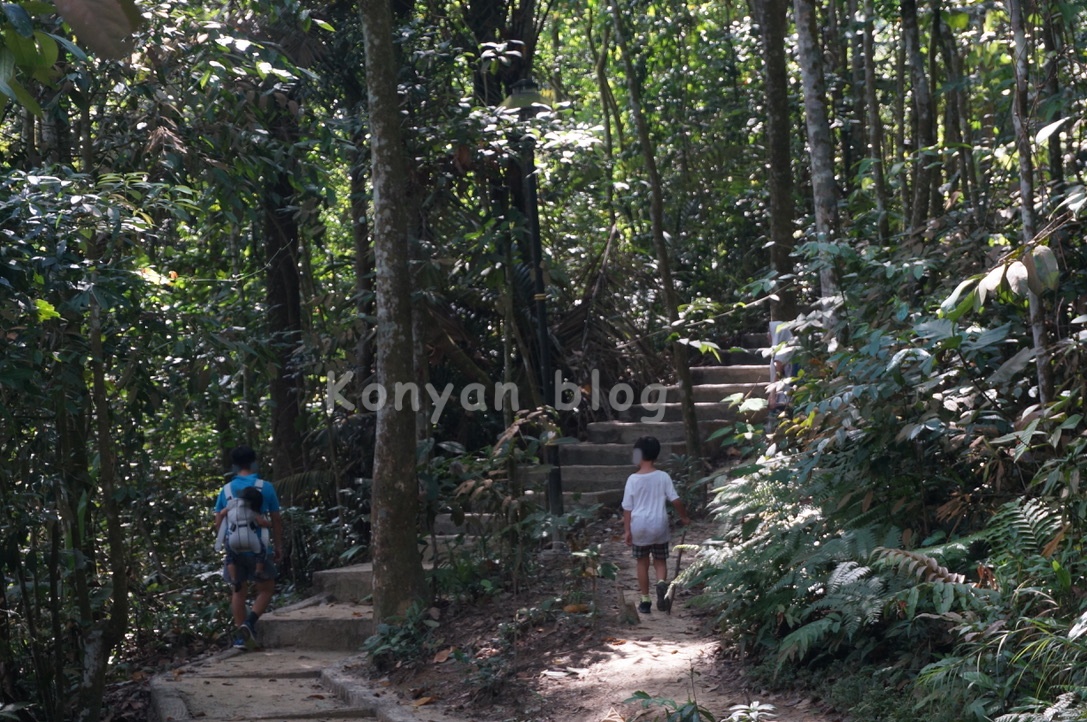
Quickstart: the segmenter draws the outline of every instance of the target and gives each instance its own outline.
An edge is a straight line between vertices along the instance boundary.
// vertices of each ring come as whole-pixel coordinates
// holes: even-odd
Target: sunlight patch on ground
[[[574,669],[565,667],[561,657],[552,660],[552,670],[566,673],[563,680],[555,679],[559,686],[548,689],[566,695],[582,694],[586,699],[601,700],[601,709],[585,709],[586,721],[602,718],[591,716],[606,714],[611,707],[618,708],[637,691],[644,691],[652,697],[659,697],[683,703],[693,698],[702,701],[699,692],[692,692],[692,671],[706,664],[715,652],[716,643],[702,639],[674,639],[687,633],[677,634],[674,628],[665,632],[668,638],[652,636],[653,626],[652,619],[633,630],[629,638],[608,640],[591,664]],[[640,709],[641,703],[632,703],[627,709]],[[698,673],[694,681],[698,685]]]

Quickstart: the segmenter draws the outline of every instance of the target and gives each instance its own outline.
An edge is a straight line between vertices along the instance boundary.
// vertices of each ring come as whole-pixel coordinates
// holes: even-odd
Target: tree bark
[[[116,493],[116,453],[112,436],[112,418],[106,380],[103,338],[102,309],[92,293],[90,304],[89,342],[92,389],[96,435],[96,448],[99,464],[98,478],[109,553],[110,595],[107,607],[98,611],[83,632],[83,664],[79,696],[79,719],[91,722],[100,718],[109,660],[114,649],[123,638],[128,626],[128,548]]]
[[[876,206],[878,217],[877,224],[880,240],[885,242],[890,235],[889,200],[885,172],[883,153],[883,130],[879,104],[874,52],[874,23],[875,13],[874,0],[865,0],[864,11],[865,20],[863,34],[864,82],[865,104],[867,109],[868,155],[871,161],[875,191]]]
[[[794,0],[798,41],[798,50],[802,76],[807,137],[809,149],[817,240],[826,247],[837,243],[839,223],[838,207],[839,193],[835,177],[834,148],[826,102],[823,58],[819,42],[813,0]],[[824,256],[820,269],[820,285],[822,298],[828,299],[838,294],[835,275],[828,259]]]
[[[397,56],[394,48],[389,0],[359,0],[363,23],[370,124],[374,206],[374,241],[377,338],[377,382],[390,394],[398,382],[408,384],[414,379],[407,197],[407,160],[401,132],[400,101],[397,91]],[[378,411],[372,497],[374,622],[404,614],[413,603],[426,599],[425,579],[416,542],[420,504],[415,465],[416,448],[414,411],[407,405],[398,410],[389,402]]]
[[[642,105],[640,77],[636,72],[618,8],[613,6],[611,10],[617,44],[624,61],[630,105],[650,188],[650,215],[652,234],[661,280],[662,292],[669,320],[674,324],[679,320],[679,300],[671,270],[671,255],[664,232],[664,215],[663,190],[648,124]],[[688,348],[677,340],[672,342],[672,351],[679,389],[685,433],[686,452],[689,457],[702,460],[701,441],[694,404],[692,383],[688,355]]]
[[[274,374],[268,385],[272,404],[272,471],[275,478],[281,479],[304,470],[304,446],[299,426],[301,419],[301,372],[295,365],[294,356],[302,337],[301,281],[298,265],[300,242],[300,229],[295,213],[295,192],[288,172],[280,169],[269,179],[263,203],[265,253],[267,265],[267,317],[272,348],[276,363]]]
[[[785,39],[788,28],[788,0],[759,0],[755,5],[763,41],[764,63],[763,67],[766,112],[769,207],[769,229],[771,265],[779,281],[775,297],[771,301],[771,320],[790,321],[797,315],[797,298],[794,280],[780,281],[796,272],[791,256],[794,246],[792,218],[794,210],[790,138],[792,133],[789,110],[789,91]]]
[[[1021,260],[1033,278],[1038,278],[1031,251],[1035,243],[1036,229],[1034,201],[1034,172],[1030,130],[1028,73],[1029,49],[1024,15],[1020,0],[1008,0],[1009,16],[1013,32],[1014,46],[1015,89],[1013,105],[1013,123],[1015,128],[1020,174],[1020,209],[1023,251]],[[1052,371],[1049,363],[1048,342],[1042,300],[1033,290],[1028,290],[1028,306],[1034,346],[1037,372],[1039,403],[1044,406],[1052,396]]]
[[[934,174],[925,155],[935,143],[934,114],[929,81],[921,49],[916,0],[902,0],[900,7],[903,31],[903,40],[909,64],[913,102],[917,125],[915,137],[914,185],[909,217],[911,230],[918,231],[928,218],[931,190]]]
[[[1061,9],[1051,0],[1044,3],[1043,27],[1042,32],[1046,58],[1044,68],[1045,77],[1044,86],[1047,103],[1052,104],[1052,111],[1047,118],[1047,122],[1057,122],[1066,115],[1061,96],[1061,90],[1059,74],[1061,49]],[[1047,143],[1048,151],[1048,166],[1053,195],[1060,194],[1064,186],[1064,167],[1060,129],[1050,135]]]

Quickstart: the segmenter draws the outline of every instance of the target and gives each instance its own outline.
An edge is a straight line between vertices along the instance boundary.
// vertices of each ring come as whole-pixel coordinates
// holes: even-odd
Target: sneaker
[[[241,648],[249,650],[255,649],[257,645],[253,631],[250,625],[246,622],[237,628],[235,635],[235,648]],[[239,639],[241,642],[241,647],[238,643]]]
[[[671,599],[667,598],[667,594],[669,587],[668,582],[662,580],[658,581],[656,586],[657,600],[657,609],[665,612],[669,612],[671,607]]]
[[[644,601],[639,604],[638,609],[639,613],[643,614],[647,614],[651,613],[652,609],[651,601]]]

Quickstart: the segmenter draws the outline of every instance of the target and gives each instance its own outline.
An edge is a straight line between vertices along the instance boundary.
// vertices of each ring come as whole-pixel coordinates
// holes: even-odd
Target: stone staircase
[[[663,410],[636,405],[621,414],[617,420],[589,423],[585,440],[559,446],[559,451],[565,508],[598,504],[611,505],[621,501],[625,481],[632,469],[630,462],[632,445],[640,437],[650,435],[661,441],[660,465],[666,469],[673,455],[687,453],[678,386],[666,388]],[[720,451],[720,442],[708,440],[713,432],[741,421],[760,423],[766,419],[766,410],[740,413],[735,406],[722,400],[735,394],[765,399],[770,378],[767,339],[753,335],[745,338],[744,349],[725,353],[721,364],[692,367],[693,396],[705,455],[712,457]],[[661,419],[657,421],[643,421],[645,417]],[[545,477],[547,470],[536,472]]]
[[[416,716],[391,699],[382,699],[357,681],[359,676],[343,672],[343,666],[355,660],[373,627],[371,608],[363,602],[372,589],[372,568],[368,563],[315,573],[315,596],[301,602],[274,610],[263,616],[258,625],[259,649],[252,651],[228,650],[187,664],[151,679],[151,719],[160,722],[188,720],[327,720],[331,722],[356,719],[415,720]]]

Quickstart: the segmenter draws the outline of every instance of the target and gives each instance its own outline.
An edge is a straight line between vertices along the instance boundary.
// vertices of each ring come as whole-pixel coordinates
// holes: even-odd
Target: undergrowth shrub
[[[980,273],[951,290],[953,275],[940,273],[951,261],[924,255],[911,258],[875,247],[815,249],[833,262],[842,284],[842,304],[803,315],[793,326],[798,375],[792,380],[792,408],[774,430],[765,453],[755,461],[715,480],[712,508],[721,521],[720,542],[705,546],[688,578],[705,586],[700,602],[716,609],[719,626],[744,652],[769,661],[782,678],[799,668],[832,669],[846,662],[888,671],[895,687],[910,690],[910,714],[928,719],[991,719],[1000,715],[1071,715],[1084,688],[1087,579],[1082,544],[1087,518],[1078,461],[1087,450],[1082,401],[1085,334],[1073,334],[1053,347],[1066,366],[1054,365],[1054,394],[1040,404],[1025,302],[1001,275]],[[937,308],[920,309],[911,294],[949,299]]]

